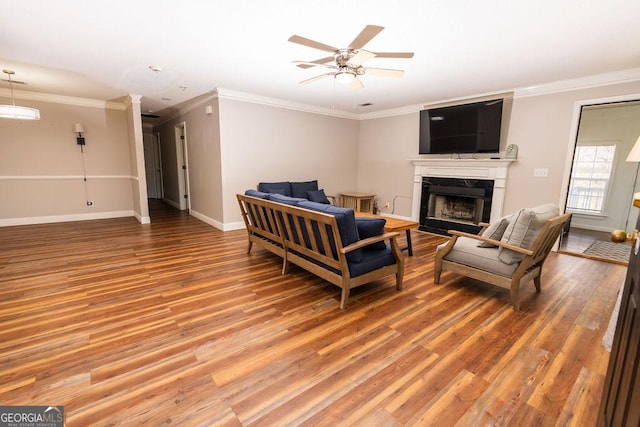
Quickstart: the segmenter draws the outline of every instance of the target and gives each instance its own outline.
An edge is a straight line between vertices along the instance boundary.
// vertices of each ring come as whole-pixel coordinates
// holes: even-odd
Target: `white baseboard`
[[[0,219],[0,227],[39,224],[65,222],[101,219],[107,219],[133,216],[142,223],[145,223],[132,211],[114,211],[110,212],[100,212],[85,214],[76,214],[64,215],[46,216],[34,217],[16,218]]]
[[[198,212],[191,209],[190,214],[191,215],[200,220],[222,231],[231,231],[245,228],[244,223],[245,222],[222,223]]]
[[[169,199],[165,198],[163,198],[162,201],[167,204],[179,210],[180,210],[180,206],[179,203],[177,203]]]

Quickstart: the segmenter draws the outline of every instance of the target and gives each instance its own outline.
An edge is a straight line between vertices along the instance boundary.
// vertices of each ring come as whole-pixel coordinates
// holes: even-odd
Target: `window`
[[[598,214],[604,214],[605,201],[613,167],[616,144],[610,144],[606,145],[584,145],[576,146],[567,204],[567,209],[575,213]]]

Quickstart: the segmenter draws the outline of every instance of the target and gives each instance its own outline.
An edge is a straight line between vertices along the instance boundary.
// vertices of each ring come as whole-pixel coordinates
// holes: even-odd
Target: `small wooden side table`
[[[343,193],[340,193],[342,207],[351,208],[358,212],[364,212],[373,213],[373,209],[375,194],[354,192],[347,192]]]

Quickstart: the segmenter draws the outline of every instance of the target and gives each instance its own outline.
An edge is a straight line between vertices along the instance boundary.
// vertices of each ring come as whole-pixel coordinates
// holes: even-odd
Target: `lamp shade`
[[[79,123],[76,123],[74,126],[74,132],[77,133],[84,133],[85,131],[83,125]]]
[[[39,110],[33,108],[13,105],[0,105],[0,118],[16,119],[27,120],[40,120],[40,115]]]
[[[627,162],[640,162],[640,137],[638,137],[638,138],[626,159]]]

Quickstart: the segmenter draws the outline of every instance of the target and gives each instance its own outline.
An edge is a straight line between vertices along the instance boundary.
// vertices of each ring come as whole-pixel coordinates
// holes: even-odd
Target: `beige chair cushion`
[[[512,216],[510,215],[498,220],[491,224],[486,228],[482,234],[482,236],[495,240],[501,240],[510,222]],[[481,242],[477,244],[480,247],[496,247],[498,246],[487,242]]]
[[[522,209],[514,214],[500,241],[527,249],[529,249],[547,220],[559,215],[559,209],[557,205],[550,204],[540,205],[540,206],[528,209]],[[500,261],[509,264],[517,263],[523,259],[524,255],[518,253],[508,249],[500,248],[498,257]]]
[[[496,247],[478,247],[477,240],[464,237],[458,237],[453,249],[443,259],[451,261],[507,277],[511,277],[517,268],[517,264],[506,264],[498,259],[499,249]],[[440,250],[447,243],[443,243],[437,247],[436,251]]]

